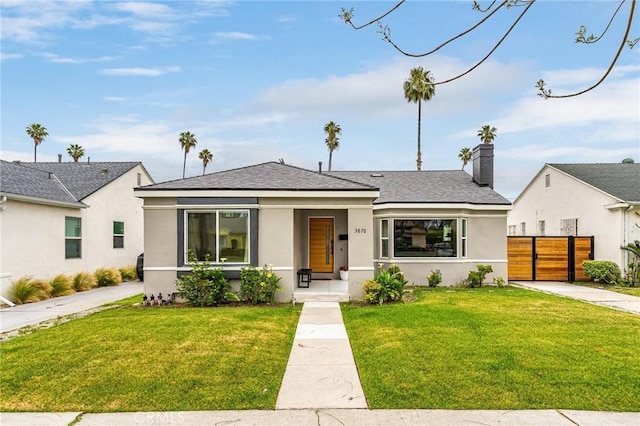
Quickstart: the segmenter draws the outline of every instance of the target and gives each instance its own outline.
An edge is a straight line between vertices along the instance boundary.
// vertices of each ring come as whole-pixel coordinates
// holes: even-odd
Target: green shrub
[[[189,259],[193,264],[191,272],[182,276],[176,280],[176,285],[179,295],[184,299],[192,306],[217,306],[231,298],[238,301],[238,296],[230,292],[231,286],[225,276],[224,271],[220,268],[212,268],[210,262],[210,258],[207,254],[205,261],[199,262],[191,252],[189,252]]]
[[[122,281],[134,281],[138,279],[135,265],[128,265],[119,269],[122,279]]]
[[[373,280],[366,281],[363,288],[365,302],[373,304],[377,304],[381,305],[385,302],[392,301],[397,301],[401,299],[404,292],[404,288],[407,283],[403,273],[397,265],[393,265],[386,270],[380,266],[378,272]]]
[[[73,278],[73,286],[75,291],[78,292],[85,291],[93,288],[97,286],[96,276],[87,272],[78,272]]]
[[[433,271],[433,269],[427,278],[429,287],[437,287],[442,281],[442,275],[440,271],[440,270]]]
[[[493,278],[493,284],[500,288],[507,286],[507,284],[504,278],[502,277],[497,277]]]
[[[583,260],[582,265],[584,272],[594,280],[606,284],[617,284],[621,279],[621,274],[619,266],[614,261],[590,260]]]
[[[241,269],[240,276],[240,299],[248,302],[252,304],[265,303],[273,303],[275,296],[275,292],[281,289],[279,282],[281,278],[272,272],[271,265],[264,265],[261,269],[257,269],[251,265]]]
[[[12,285],[9,291],[9,299],[16,304],[22,304],[34,302],[41,300],[41,291],[36,281],[30,276],[26,276],[20,278],[12,283]]]
[[[467,278],[468,283],[471,288],[481,287],[485,279],[487,274],[493,272],[492,265],[476,265],[477,271],[470,271]]]
[[[72,277],[68,275],[64,274],[59,274],[50,280],[49,283],[51,287],[51,291],[50,293],[51,297],[56,297],[69,295],[75,293]]]
[[[94,273],[98,287],[113,286],[117,285],[122,282],[122,278],[120,273],[118,269],[114,268],[98,268]]]

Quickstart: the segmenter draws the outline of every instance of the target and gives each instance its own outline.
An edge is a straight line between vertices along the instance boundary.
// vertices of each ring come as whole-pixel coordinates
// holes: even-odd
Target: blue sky
[[[181,178],[183,155],[178,140],[181,131],[192,131],[199,143],[187,157],[187,176],[202,174],[198,152],[205,147],[215,154],[207,173],[283,158],[287,163],[316,170],[319,162],[329,163],[323,127],[331,119],[343,127],[339,148],[333,155],[333,170],[414,170],[417,140],[417,106],[404,100],[402,85],[412,67],[423,66],[440,81],[466,69],[489,50],[522,8],[511,8],[461,40],[426,58],[406,58],[383,41],[374,26],[356,32],[338,19],[341,7],[354,8],[354,22],[365,22],[392,7],[393,2],[321,1],[186,1],[166,2],[2,0],[1,91],[1,159],[33,161],[33,142],[24,131],[34,121],[46,126],[50,135],[38,149],[38,161],[57,161],[58,152],[68,162],[68,144],[81,144],[92,161],[142,161],[156,182]],[[539,1],[535,4],[491,59],[465,78],[436,88],[435,98],[423,105],[422,147],[423,169],[460,169],[461,163],[457,156],[461,148],[478,145],[477,130],[486,123],[498,129],[495,145],[495,189],[510,200],[516,197],[545,162],[618,162],[629,156],[640,162],[640,47],[624,49],[618,64],[604,85],[584,96],[563,100],[544,100],[536,95],[535,82],[542,77],[555,95],[586,87],[599,78],[619,45],[628,12],[628,3],[600,43],[588,46],[573,43],[574,34],[582,23],[593,33],[601,32],[618,1]],[[471,9],[471,1],[409,1],[385,20],[395,41],[407,50],[419,52],[432,48],[478,21],[483,15]],[[640,14],[637,10],[631,37],[640,36]]]

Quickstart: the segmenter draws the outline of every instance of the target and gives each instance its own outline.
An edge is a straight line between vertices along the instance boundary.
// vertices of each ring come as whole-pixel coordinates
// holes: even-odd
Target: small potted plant
[[[344,265],[346,266],[341,266],[340,269],[339,274],[340,272],[340,279],[346,281],[348,280],[348,266]]]

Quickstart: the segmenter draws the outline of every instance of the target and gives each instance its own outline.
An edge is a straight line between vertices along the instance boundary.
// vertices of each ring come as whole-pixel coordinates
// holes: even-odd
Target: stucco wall
[[[526,224],[526,235],[538,235],[538,221],[545,220],[545,235],[550,236],[562,235],[561,224],[562,219],[578,218],[578,236],[594,236],[595,258],[599,260],[611,260],[624,267],[626,263],[625,252],[619,248],[623,244],[625,231],[630,233],[632,228],[625,226],[625,209],[611,209],[605,208],[619,201],[567,175],[547,166],[539,173],[537,177],[516,201],[512,210],[508,216],[508,225],[516,225],[517,235],[520,235],[521,221]],[[545,179],[546,174],[550,174],[550,186],[546,188]]]
[[[362,299],[363,295],[362,289],[364,282],[374,277],[374,266],[372,263],[374,256],[373,243],[374,231],[373,211],[370,206],[369,208],[350,208],[348,211],[348,233],[349,243],[348,247],[349,263],[349,290],[350,298],[358,300]]]
[[[83,220],[83,258],[85,258],[90,271],[100,267],[121,267],[135,264],[137,257],[144,249],[144,216],[142,208],[143,201],[133,195],[133,191],[137,184],[137,174],[141,173],[142,185],[147,185],[152,183],[139,165],[132,169],[95,193],[86,198],[82,201],[90,206],[85,212],[85,220]],[[124,222],[124,248],[113,248],[113,221]]]
[[[273,270],[281,279],[280,284],[283,290],[276,293],[276,301],[290,301],[294,292],[295,280],[296,275],[293,267],[294,261],[293,249],[294,237],[294,218],[293,209],[289,208],[268,208],[260,210],[259,225],[259,261],[261,265],[268,264],[273,265]]]
[[[160,200],[152,199],[145,200],[144,213],[144,293],[156,295],[160,292],[167,294],[175,291],[175,285],[177,270],[178,242],[176,199],[172,197]]]
[[[80,209],[67,208],[10,200],[5,203],[5,209],[0,212],[0,239],[1,243],[0,272],[4,275],[11,275],[2,281],[8,286],[10,281],[29,275],[38,278],[47,279],[61,273],[66,273],[70,274],[87,268],[87,259],[65,259],[65,216],[84,217],[84,212]]]

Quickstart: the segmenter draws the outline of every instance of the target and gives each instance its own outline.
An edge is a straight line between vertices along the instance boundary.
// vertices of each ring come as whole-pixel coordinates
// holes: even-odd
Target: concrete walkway
[[[143,292],[143,283],[139,281],[125,282],[117,286],[96,288],[88,291],[76,293],[71,295],[53,298],[42,301],[0,309],[0,333],[11,331],[68,315],[79,313],[112,302],[138,294]]]
[[[602,289],[588,287],[560,282],[548,282],[538,281],[534,282],[522,281],[512,283],[518,286],[547,293],[571,298],[598,305],[633,313],[640,314],[640,297],[623,294]]]
[[[276,403],[276,410],[290,409],[359,408],[368,408],[362,388],[338,302],[305,302],[300,316],[292,349]]]

